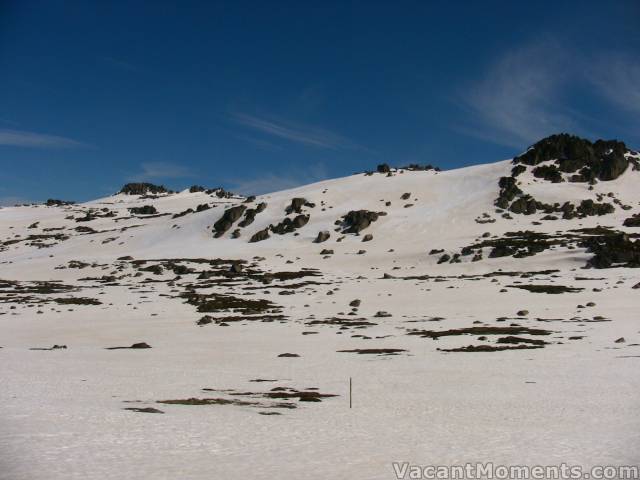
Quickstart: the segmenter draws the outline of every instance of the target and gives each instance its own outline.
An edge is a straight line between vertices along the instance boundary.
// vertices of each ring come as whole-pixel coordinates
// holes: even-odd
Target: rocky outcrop
[[[140,195],[153,194],[168,193],[169,191],[162,185],[156,185],[149,183],[126,183],[121,189],[118,193],[132,195]]]
[[[314,208],[315,204],[307,201],[305,198],[301,198],[293,198],[290,205],[286,207],[285,211],[287,215],[294,213],[298,213],[298,214],[302,213],[302,207]]]
[[[556,165],[542,165],[542,166],[535,167],[532,172],[535,178],[541,178],[547,181],[554,183],[560,183],[564,181],[562,174]]]
[[[267,239],[270,238],[269,231],[269,227],[264,229],[257,232],[251,237],[249,241],[250,243],[254,243],[262,241]]]
[[[587,239],[582,242],[582,246],[587,248],[588,252],[594,253],[594,255],[588,262],[588,266],[596,268],[609,268],[617,266],[637,268],[640,267],[640,240],[632,241],[628,235],[623,233],[616,233],[618,234],[597,236]]]
[[[356,234],[370,226],[370,224],[376,221],[382,215],[386,215],[386,212],[376,212],[365,210],[358,210],[356,211],[352,210],[342,217],[343,233],[351,233]]]
[[[640,227],[640,214],[636,214],[631,217],[627,218],[622,224],[626,227]]]
[[[310,218],[308,215],[304,215],[300,214],[302,215],[298,215],[292,219],[287,217],[281,222],[274,226],[269,227],[273,233],[281,235],[291,233],[307,224]]]
[[[255,219],[256,214],[258,213],[256,209],[247,209],[244,215],[245,215],[243,220],[237,225],[242,228],[243,228],[251,224]]]
[[[158,212],[156,208],[154,206],[150,205],[144,205],[146,206],[128,208],[131,214],[138,215],[150,215],[157,214]]]
[[[513,177],[501,177],[499,180],[499,195],[497,200],[495,201],[495,205],[503,209],[507,209],[511,201],[517,196],[523,194],[522,190],[516,185],[516,179]]]
[[[226,210],[221,218],[215,223],[213,227],[214,231],[214,236],[217,238],[223,235],[226,231],[230,229],[233,225],[242,215],[245,211],[247,207],[243,205],[232,207]]]
[[[72,201],[65,201],[57,199],[48,199],[45,204],[47,206],[59,206],[72,205],[76,203]]]
[[[531,147],[523,154],[514,158],[513,163],[534,166],[547,161],[553,161],[559,171],[557,175],[552,169],[538,170],[539,175],[548,175],[557,180],[559,172],[570,173],[576,173],[570,180],[576,182],[591,182],[595,180],[608,181],[616,179],[627,169],[629,162],[625,155],[629,151],[624,143],[614,140],[598,140],[594,142],[567,134],[558,134],[542,139]]]

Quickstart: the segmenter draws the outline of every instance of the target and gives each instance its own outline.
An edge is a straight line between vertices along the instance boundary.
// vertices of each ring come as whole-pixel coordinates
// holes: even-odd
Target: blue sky
[[[252,193],[260,193],[374,168],[378,164],[432,163],[449,168],[510,158],[544,135],[565,130],[592,138],[618,138],[640,149],[640,1],[558,1],[520,2],[506,1],[270,2],[58,1],[0,0],[0,204],[56,198],[84,200],[112,193],[127,181],[149,181],[180,189],[195,183]]]

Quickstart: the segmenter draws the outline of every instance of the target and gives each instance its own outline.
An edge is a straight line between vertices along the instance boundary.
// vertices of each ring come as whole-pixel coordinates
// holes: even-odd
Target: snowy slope
[[[595,255],[583,242],[627,231],[633,243],[640,229],[622,224],[640,211],[640,172],[631,165],[614,181],[552,183],[534,176],[532,166],[516,177],[520,190],[546,205],[591,201],[612,204],[612,213],[569,218],[539,210],[529,216],[495,208],[499,178],[510,176],[514,165],[511,160],[442,172],[398,170],[339,178],[249,199],[190,191],[146,196],[119,194],[78,205],[0,208],[0,420],[0,478],[394,478],[391,461],[449,465],[482,460],[506,464],[631,464],[640,462],[640,379],[639,270],[635,268],[585,268]],[[254,207],[267,204],[250,225],[241,228],[238,221],[217,239],[211,231],[227,209],[237,206]],[[360,210],[385,213],[357,234],[346,232],[345,214]],[[299,215],[309,216],[306,224],[283,236],[270,230],[267,240],[249,242],[255,234]],[[512,248],[515,232],[530,231],[527,242]],[[306,200],[298,213],[285,213],[295,197]],[[157,214],[134,214],[128,209],[152,205]],[[205,203],[211,208],[173,218],[176,214]],[[109,350],[144,341],[153,348]],[[353,379],[353,408],[349,409],[349,377]],[[313,242],[322,231],[331,233],[328,241]],[[148,407],[164,413],[127,410]]]

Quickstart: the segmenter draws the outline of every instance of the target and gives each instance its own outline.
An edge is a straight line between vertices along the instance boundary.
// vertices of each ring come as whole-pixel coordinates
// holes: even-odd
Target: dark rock
[[[450,261],[451,257],[451,256],[447,254],[443,254],[439,259],[437,263],[440,264]]]
[[[523,164],[533,166],[546,161],[554,160],[560,171],[567,173],[572,173],[579,170],[579,174],[572,180],[588,182],[596,179],[604,181],[615,180],[627,169],[629,162],[625,155],[628,150],[624,143],[613,140],[608,141],[600,140],[593,143],[588,140],[566,134],[559,134],[550,136],[536,143],[523,154],[513,159],[514,164]]]
[[[314,239],[314,243],[322,243],[326,241],[330,238],[330,232],[326,231],[323,231],[319,232],[315,240]]]
[[[160,185],[156,185],[149,183],[126,183],[121,189],[118,193],[132,195],[145,195],[151,193],[151,194],[168,193],[168,190],[164,186]]]
[[[379,164],[376,169],[377,172],[380,173],[390,173],[391,170],[389,165],[385,163],[383,164]]]
[[[270,238],[269,231],[269,227],[264,229],[257,232],[251,237],[249,241],[250,243],[254,243],[262,241],[267,239]]]
[[[607,235],[595,236],[585,239],[580,245],[586,247],[588,252],[594,253],[594,256],[588,261],[587,265],[596,268],[610,268],[616,266],[621,266],[635,268],[640,267],[640,240],[632,241],[629,236],[623,233],[616,233]]]
[[[407,192],[408,193],[403,193],[400,198],[402,199],[400,200],[408,200],[410,198],[411,194]]]
[[[232,273],[242,273],[243,269],[243,268],[242,264],[235,262],[236,263],[232,263],[232,264],[229,271]]]
[[[553,183],[560,183],[564,181],[561,173],[556,165],[543,165],[537,167],[533,169],[533,173],[534,177],[543,179],[549,181]]]
[[[367,242],[373,240],[373,235],[371,234],[367,234],[363,237],[362,242]]]
[[[252,209],[250,208],[245,211],[244,218],[243,220],[239,222],[238,226],[242,228],[243,228],[251,224],[255,219],[256,214],[258,213],[256,209]]]
[[[144,342],[138,342],[140,343],[136,343],[132,344],[130,348],[133,349],[147,349],[152,348],[151,346]]]
[[[627,218],[622,224],[626,227],[640,227],[640,214],[636,214],[631,217]]]
[[[361,300],[359,299],[354,299],[356,300],[352,300],[349,304],[349,306],[358,308],[361,304]]]
[[[62,206],[75,204],[75,202],[71,201],[65,201],[57,199],[48,199],[45,204],[47,206]]]
[[[366,210],[349,211],[343,218],[343,224],[344,228],[343,233],[352,233],[356,234],[370,226],[371,223],[376,221],[379,217],[379,213]]]
[[[308,223],[310,216],[301,214],[292,219],[288,217],[284,218],[284,220],[275,226],[271,226],[271,232],[281,235],[294,232],[297,229],[302,227]]]
[[[616,339],[614,343],[625,343],[626,341],[624,337],[619,337],[621,338]]]
[[[144,205],[146,206],[136,207],[132,207],[128,208],[131,214],[138,215],[151,215],[156,214],[158,213],[155,207],[151,205]]]
[[[330,255],[334,254],[334,250],[330,249],[324,249],[319,253],[322,255]]]
[[[299,214],[302,213],[302,207],[312,205],[304,198],[298,197],[292,199],[291,203],[285,210],[286,214],[297,213]]]
[[[225,211],[223,215],[219,220],[215,222],[213,228],[215,232],[214,236],[217,238],[223,235],[226,231],[230,229],[233,224],[240,218],[245,211],[247,207],[243,205],[239,205],[230,208]]]

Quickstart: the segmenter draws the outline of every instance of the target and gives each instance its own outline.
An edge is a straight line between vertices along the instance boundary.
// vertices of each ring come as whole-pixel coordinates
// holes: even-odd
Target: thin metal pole
[[[350,376],[349,381],[349,407],[351,410],[352,406],[352,379]]]

